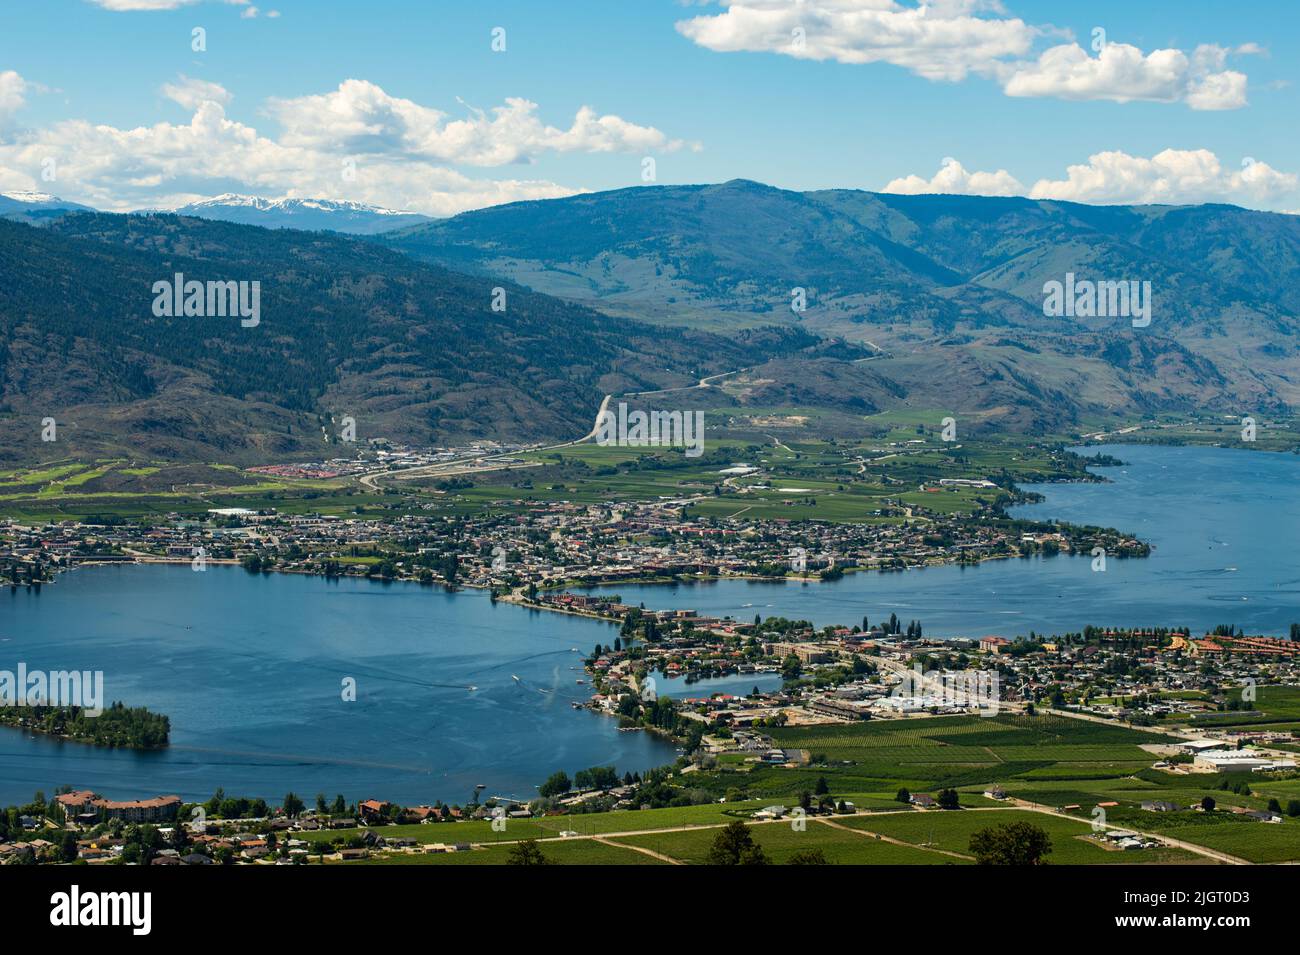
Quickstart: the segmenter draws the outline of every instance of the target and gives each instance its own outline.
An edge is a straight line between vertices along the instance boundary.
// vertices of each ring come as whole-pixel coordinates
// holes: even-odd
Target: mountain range
[[[0,219],[23,222],[30,224],[41,224],[75,211],[96,211],[87,206],[67,201],[55,196],[37,192],[18,192],[0,195]]]
[[[754,330],[740,337],[617,320],[543,294],[422,263],[376,245],[336,234],[265,229],[178,216],[72,213],[37,227],[0,220],[0,419],[7,436],[1,453],[9,460],[111,453],[137,457],[245,462],[347,452],[333,445],[346,415],[355,419],[357,439],[381,438],[419,444],[490,439],[509,441],[577,438],[589,430],[605,393],[691,385],[701,377],[769,358],[817,352],[822,342],[802,329]],[[237,318],[158,315],[154,286],[179,274],[187,281],[259,282],[260,321],[248,328]],[[48,416],[58,423],[56,444],[41,445],[39,423]]]
[[[900,386],[912,406],[944,408],[1005,428],[1070,427],[1111,417],[1165,411],[1220,410],[1226,414],[1280,411],[1300,403],[1300,217],[1250,211],[1230,206],[1096,206],[1026,199],[935,195],[905,196],[846,190],[795,192],[738,179],[718,185],[645,187],[493,207],[387,234],[379,241],[426,261],[512,281],[612,314],[677,326],[724,330],[777,323],[876,347],[884,354],[873,370]],[[1154,305],[1150,326],[1136,329],[1128,318],[1045,316],[1044,285],[1070,274],[1093,281],[1150,281]],[[806,297],[806,311],[791,310],[796,289]]]
[[[435,221],[430,217],[344,200],[287,198],[273,199],[237,194],[224,194],[166,211],[180,215],[273,228],[313,231],[333,231],[346,234],[369,235]],[[42,193],[21,192],[0,195],[0,218],[38,224],[74,211],[97,211],[90,207]]]
[[[172,210],[176,214],[266,227],[321,231],[325,230],[351,234],[368,235],[434,221],[431,217],[343,200],[290,198],[271,200],[253,196],[225,194],[213,198],[185,205]]]
[[[69,209],[47,196],[0,205],[0,412],[6,459],[78,452],[243,462],[318,454],[333,441],[342,415],[355,417],[359,436],[417,443],[568,440],[587,432],[603,394],[679,388],[672,407],[708,405],[739,433],[762,434],[773,416],[806,421],[809,432],[871,433],[873,413],[896,409],[956,416],[968,432],[1075,433],[1161,412],[1243,415],[1287,413],[1300,404],[1300,218],[1225,206],[1093,206],[1023,199],[890,195],[841,190],[800,193],[736,180],[705,186],[654,186],[499,206],[371,235],[266,228],[171,213],[116,215]],[[237,319],[155,316],[151,288],[178,273],[189,279],[260,282],[261,323],[245,329]],[[1151,283],[1150,325],[1138,326],[1126,316],[1044,314],[1044,286],[1067,277]],[[49,415],[64,423],[58,449],[40,446],[38,422]],[[689,386],[722,371],[733,373],[706,390]],[[284,207],[250,202],[249,216]],[[335,203],[321,214],[348,215],[349,204]]]

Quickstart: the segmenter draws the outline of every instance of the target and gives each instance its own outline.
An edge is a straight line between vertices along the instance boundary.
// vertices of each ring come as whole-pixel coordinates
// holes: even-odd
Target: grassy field
[[[908,865],[963,864],[963,860],[919,849],[897,845],[833,827],[816,820],[807,820],[804,832],[795,831],[789,823],[769,823],[750,826],[750,833],[774,864],[784,864],[796,852],[820,849],[829,863],[847,865]],[[686,832],[667,832],[650,835],[618,837],[617,842],[649,849],[690,864],[704,864],[717,833],[717,829]]]
[[[1190,722],[1190,727],[1248,727],[1255,724],[1261,724],[1260,728],[1273,731],[1290,730],[1300,721],[1300,687],[1278,686],[1261,686],[1256,688],[1256,696],[1253,709],[1211,713],[1193,718]]]
[[[1157,758],[1139,747],[1142,743],[1167,741],[1158,734],[1052,716],[1004,715],[989,719],[967,716],[872,721],[865,724],[817,726],[771,730],[778,746],[806,751],[812,764],[792,768],[722,761],[714,772],[698,774],[691,783],[720,795],[738,795],[751,799],[793,803],[801,793],[813,793],[823,780],[835,800],[848,799],[862,809],[897,808],[897,790],[933,794],[942,789],[957,789],[963,806],[989,806],[981,793],[995,782],[1014,794],[1027,789],[1072,790],[1082,785],[1128,785]],[[1154,786],[1138,780],[1137,786]]]
[[[1266,823],[1228,811],[1229,806],[1244,804],[1240,799],[1219,799],[1216,795],[1217,809],[1211,813],[1199,812],[1189,809],[1177,812],[1154,813],[1142,811],[1131,806],[1122,806],[1108,810],[1107,821],[1114,825],[1139,829],[1219,851],[1255,863],[1293,862],[1300,859],[1300,820],[1287,818],[1281,823]],[[1158,798],[1168,798],[1182,806],[1194,806],[1197,800],[1179,799],[1162,794]]]
[[[1151,764],[1153,757],[1138,744],[1162,741],[1165,737],[1121,727],[1087,723],[1062,717],[1003,714],[990,718],[960,716],[896,721],[873,721],[864,724],[781,729],[773,732],[773,738],[781,747],[800,748],[865,778],[908,780],[935,785],[956,785],[953,780],[981,769],[981,781],[1002,782],[1033,770],[1049,770],[1057,775],[1124,775]]]
[[[937,811],[887,814],[846,820],[844,824],[856,829],[873,832],[912,844],[929,846],[968,855],[970,839],[975,832],[994,825],[1016,822],[1032,823],[1047,832],[1052,842],[1052,853],[1046,858],[1053,864],[1163,863],[1195,861],[1193,853],[1175,849],[1143,850],[1137,853],[1105,848],[1090,837],[1092,831],[1089,824],[1038,812],[1012,810],[951,812]]]
[[[830,865],[964,865],[974,863],[969,848],[970,836],[981,829],[1003,823],[1025,820],[1047,831],[1053,843],[1050,863],[1077,865],[1106,864],[1168,864],[1207,863],[1212,860],[1175,848],[1126,852],[1108,848],[1090,838],[1091,828],[1086,822],[1035,812],[1003,808],[988,811],[908,811],[806,819],[801,831],[788,821],[751,824],[748,831],[774,864],[783,864],[800,851],[820,850]],[[705,864],[710,849],[722,828],[717,823],[685,829],[666,827],[660,831],[619,834],[616,827],[601,842],[590,838],[546,839],[538,843],[547,860],[556,864],[589,865],[659,864],[670,860],[691,864]],[[373,857],[357,864],[434,865],[506,865],[510,846],[486,844],[462,853],[402,853]],[[1180,829],[1175,837],[1237,854],[1243,854],[1244,824],[1228,823],[1207,827],[1192,836]],[[1267,843],[1253,847],[1263,862],[1270,851]],[[649,813],[622,813],[623,822]],[[517,831],[509,834],[517,840],[524,833]]]
[[[489,843],[533,838],[540,839],[552,838],[567,830],[586,835],[691,826],[714,826],[734,821],[768,804],[756,800],[732,804],[708,804],[695,806],[582,814],[557,817],[544,817],[526,820],[507,820],[505,832],[494,832],[489,821],[481,820],[423,825],[387,826],[375,831],[388,838],[414,838],[423,844],[464,842]],[[342,829],[302,833],[301,838],[311,842],[327,840],[338,841],[364,833],[366,829]]]
[[[1181,840],[1213,849],[1256,863],[1293,862],[1300,858],[1300,821],[1288,819],[1279,824],[1271,824],[1214,813],[1210,821],[1188,824],[1175,824],[1166,814],[1150,831],[1162,833]],[[1206,820],[1205,815],[1192,813],[1184,815],[1200,820]]]
[[[249,473],[227,465],[211,463],[136,462],[123,459],[102,459],[94,461],[71,461],[0,471],[0,515],[27,522],[96,518],[132,520],[174,512],[202,514],[211,508],[239,506],[254,509],[273,507],[287,513],[321,512],[339,514],[386,502],[382,496],[353,493],[349,480],[296,480]]]
[[[956,788],[963,808],[1006,806],[981,795],[992,785],[1000,785],[1010,797],[1053,809],[1075,806],[1078,823],[1064,823],[1070,831],[1087,830],[1094,807],[1106,802],[1109,823],[1158,834],[1190,818],[1197,825],[1176,837],[1252,861],[1300,861],[1300,819],[1274,826],[1222,812],[1209,817],[1193,812],[1162,814],[1141,810],[1142,801],[1161,800],[1192,808],[1211,795],[1223,811],[1235,807],[1261,811],[1275,797],[1284,807],[1290,799],[1300,799],[1300,779],[1279,779],[1254,775],[1176,774],[1150,768],[1158,757],[1140,746],[1171,741],[1162,734],[1048,715],[1029,716],[1002,714],[995,718],[944,717],[772,730],[778,746],[805,750],[818,764],[790,769],[761,766],[722,768],[695,783],[787,805],[823,781],[835,800],[848,799],[862,812],[897,811],[901,805],[893,798],[899,789],[935,795],[941,788]],[[1117,861],[1117,856],[1093,844],[1073,845],[1054,861]],[[1295,698],[1294,690],[1265,688],[1260,695],[1281,710]],[[1153,861],[1149,851],[1138,859],[1120,852],[1125,861]],[[934,824],[936,813],[918,815]],[[978,817],[980,813],[943,815]],[[871,828],[872,821],[852,823]]]
[[[668,863],[641,852],[589,839],[562,840],[539,843],[548,863],[562,865],[667,865]],[[485,846],[468,852],[392,854],[381,858],[375,857],[348,864],[357,865],[508,865],[509,846]]]

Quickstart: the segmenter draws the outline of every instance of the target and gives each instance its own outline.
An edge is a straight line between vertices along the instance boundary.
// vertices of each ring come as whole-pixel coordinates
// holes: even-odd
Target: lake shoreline
[[[381,590],[359,581],[394,583],[394,579],[304,572],[233,573],[236,561],[211,559],[208,574],[188,571],[189,557],[139,561],[84,562],[101,570],[67,580],[58,600],[16,593],[10,646],[37,662],[98,664],[113,674],[119,697],[170,714],[177,729],[170,752],[108,753],[107,773],[54,741],[3,733],[0,754],[15,793],[67,783],[133,797],[158,788],[192,795],[213,780],[232,792],[273,795],[280,789],[378,794],[409,801],[452,797],[481,780],[499,791],[525,793],[554,769],[610,764],[637,769],[672,761],[671,753],[621,748],[611,738],[646,741],[648,734],[620,733],[611,721],[564,718],[591,690],[574,691],[574,676],[587,676],[572,649],[612,641],[610,616],[529,604],[518,599],[458,600],[446,586]],[[622,603],[659,609],[690,608],[707,617],[807,619],[819,627],[887,618],[920,619],[930,639],[1065,633],[1085,626],[1177,626],[1200,632],[1231,621],[1253,634],[1285,635],[1287,624],[1300,618],[1278,520],[1297,476],[1289,455],[1239,456],[1226,449],[1128,447],[1127,463],[1105,483],[1069,482],[1036,507],[1044,518],[1129,525],[1158,547],[1147,560],[1111,561],[1106,573],[1089,573],[1089,559],[1030,557],[1025,567],[999,560],[921,566],[929,574],[846,574],[842,580],[742,575],[593,585],[605,593],[618,584]],[[356,674],[367,694],[382,691],[385,705],[340,723],[329,701],[338,699],[338,676]],[[519,609],[587,618],[607,626],[581,634],[582,624]],[[795,586],[795,582],[838,582],[839,588]],[[665,591],[704,581],[718,586]]]

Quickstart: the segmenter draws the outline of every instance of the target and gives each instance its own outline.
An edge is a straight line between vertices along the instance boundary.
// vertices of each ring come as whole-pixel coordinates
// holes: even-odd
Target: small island
[[[157,749],[169,745],[170,722],[167,716],[151,712],[145,707],[127,707],[121,702],[115,702],[98,716],[89,716],[81,706],[28,706],[0,707],[0,725],[8,726],[102,747],[138,749]]]

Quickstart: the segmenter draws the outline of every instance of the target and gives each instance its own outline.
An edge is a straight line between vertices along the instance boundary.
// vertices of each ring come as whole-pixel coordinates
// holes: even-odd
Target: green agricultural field
[[[699,516],[849,522],[891,522],[901,518],[875,512],[900,507],[924,508],[937,513],[970,513],[1005,496],[1003,489],[937,488],[938,480],[947,477],[1003,477],[1028,482],[1081,474],[1080,466],[1055,452],[1049,443],[1019,438],[945,446],[935,434],[899,428],[885,437],[870,440],[798,441],[776,444],[781,435],[767,435],[764,441],[711,438],[705,457],[695,461],[676,449],[608,447],[586,444],[520,454],[527,466],[479,475],[473,488],[450,488],[438,506],[459,513],[516,509],[526,503],[562,500],[585,503],[689,497],[691,510]],[[754,475],[729,476],[719,473],[738,462],[761,469]],[[435,487],[446,480],[431,476],[420,483]]]
[[[1264,799],[1273,798],[1278,798],[1284,808],[1290,800],[1300,799],[1300,778],[1280,779],[1265,778],[1253,781],[1252,788],[1256,794]]]
[[[754,800],[749,802],[582,814],[507,821],[505,832],[494,832],[488,820],[471,820],[453,823],[419,824],[308,832],[301,833],[301,838],[311,842],[330,840],[337,843],[369,831],[388,838],[413,838],[424,844],[468,842],[474,844],[485,844],[531,838],[544,839],[557,837],[566,830],[585,835],[694,826],[714,826],[728,823],[771,802]]]
[[[783,864],[797,852],[820,848],[829,863],[848,865],[906,865],[963,864],[963,860],[924,850],[894,844],[834,827],[815,819],[808,819],[803,832],[795,831],[790,822],[764,823],[750,826],[751,835],[775,864]],[[682,832],[666,832],[647,835],[616,837],[617,843],[649,849],[690,864],[704,864],[719,829]]]
[[[1027,774],[1005,783],[1004,788],[1009,796],[1052,808],[1077,805],[1080,818],[1089,819],[1091,809],[1100,803],[1118,803],[1106,809],[1111,823],[1149,830],[1187,820],[1200,824],[1207,818],[1199,814],[1167,814],[1144,811],[1139,807],[1143,801],[1165,801],[1183,807],[1195,807],[1208,795],[1222,811],[1235,807],[1252,810],[1266,809],[1270,798],[1276,798],[1285,810],[1289,800],[1300,799],[1300,778],[1280,779],[1249,774],[1189,774],[1171,773],[1147,768],[1130,777],[1090,780],[1068,779],[1037,779]],[[1220,812],[1214,819],[1236,819]]]
[[[352,483],[345,480],[314,481],[278,478],[245,472],[227,465],[212,463],[138,463],[119,458],[86,462],[60,462],[33,469],[18,469],[0,472],[0,515],[24,522],[106,518],[128,520],[153,517],[172,512],[200,515],[213,508],[238,506],[253,509],[274,507],[286,513],[315,512],[341,514],[371,505],[390,503],[392,499],[379,495],[361,495],[351,491]]]
[[[1300,820],[1288,819],[1276,824],[1266,823],[1225,810],[1229,803],[1220,799],[1218,809],[1212,813],[1186,811],[1171,813],[1149,813],[1129,811],[1110,814],[1107,819],[1118,825],[1140,827],[1147,831],[1216,850],[1255,863],[1300,862]]]
[[[548,863],[559,865],[609,866],[616,865],[664,865],[669,864],[637,850],[588,839],[540,841],[539,846]],[[510,847],[505,845],[476,848],[468,852],[442,853],[395,853],[344,864],[352,865],[508,865]]]
[[[339,845],[348,839],[371,831],[387,839],[414,838],[422,844],[493,843],[533,838],[544,838],[559,834],[541,826],[542,819],[508,820],[506,833],[495,833],[486,819],[451,823],[401,825],[302,832],[299,837],[310,843],[329,841]]]
[[[1228,821],[1221,821],[1216,824],[1189,826],[1164,826],[1151,830],[1185,841],[1220,851],[1256,863],[1300,862],[1300,822],[1289,819],[1279,824],[1272,824],[1235,818]]]
[[[1158,788],[1159,784],[1134,777],[1147,772],[1157,757],[1139,748],[1142,743],[1168,740],[1154,733],[1048,715],[1003,714],[996,717],[927,717],[769,730],[778,746],[806,751],[814,764],[791,768],[749,764],[740,768],[724,762],[716,770],[694,776],[691,784],[719,795],[737,791],[748,798],[791,804],[804,792],[813,793],[823,779],[833,799],[848,799],[864,810],[898,808],[894,798],[900,789],[933,795],[943,788],[957,788],[963,806],[990,806],[981,794],[989,784],[999,784],[1016,796],[1029,789],[1097,791],[1091,804],[1107,799],[1110,787]],[[1052,806],[1080,801],[1073,798]]]
[[[1002,714],[989,718],[963,716],[867,722],[862,724],[773,730],[773,738],[779,745],[823,755],[828,761],[850,763],[860,772],[887,778],[945,779],[957,767],[987,767],[989,781],[1003,781],[1010,776],[1045,767],[1104,775],[1126,775],[1154,761],[1138,744],[1166,740],[1155,734],[1048,715],[1029,716]],[[1029,764],[1015,773],[1008,771],[1016,764]]]
[[[1194,729],[1200,727],[1226,727],[1247,726],[1255,724],[1267,724],[1266,729],[1289,729],[1293,728],[1271,725],[1300,722],[1300,687],[1288,686],[1261,686],[1256,688],[1256,698],[1253,704],[1253,709],[1212,713],[1192,719],[1189,725]]]
[[[963,811],[906,812],[854,818],[846,821],[847,825],[917,845],[924,845],[968,855],[970,839],[975,832],[991,826],[1014,822],[1027,822],[1042,828],[1051,838],[1053,850],[1047,859],[1052,864],[1167,863],[1196,861],[1194,854],[1178,849],[1144,850],[1140,852],[1126,852],[1107,848],[1090,838],[1092,829],[1089,824],[1044,813],[1017,810]]]
[[[33,469],[13,469],[0,471],[0,488],[25,487],[35,489],[52,482],[83,471],[86,466],[79,463],[69,463],[65,464],[55,464]]]

